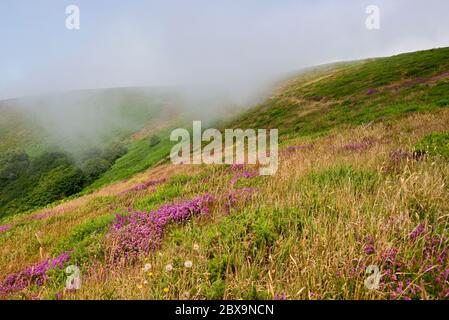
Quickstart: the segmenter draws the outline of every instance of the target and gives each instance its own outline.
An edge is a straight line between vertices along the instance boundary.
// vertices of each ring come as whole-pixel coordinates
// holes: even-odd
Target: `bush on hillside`
[[[82,190],[84,182],[84,177],[82,172],[78,169],[72,166],[67,167],[61,166],[51,170],[41,177],[37,185],[30,194],[27,203],[33,207],[42,206],[57,200],[60,200],[68,196],[76,193]]]
[[[104,149],[101,157],[112,164],[113,163],[128,152],[127,148],[120,144],[113,144]]]
[[[111,163],[108,161],[104,159],[99,157],[97,157],[89,159],[82,164],[82,170],[86,178],[86,181],[90,182],[94,180],[109,169],[111,167]]]
[[[108,170],[118,158],[127,153],[127,149],[119,144],[113,144],[104,149],[93,148],[84,153],[76,164],[74,159],[65,153],[57,152],[46,152],[32,159],[24,151],[15,151],[1,156],[0,161],[0,213],[5,215],[37,208],[79,192]]]
[[[0,162],[0,186],[4,186],[9,182],[15,180],[20,176],[21,172],[26,171],[30,164],[29,156],[24,152],[20,151],[15,151],[5,155]]]
[[[154,135],[150,137],[150,147],[153,147],[157,145],[161,142],[161,139],[156,135]]]

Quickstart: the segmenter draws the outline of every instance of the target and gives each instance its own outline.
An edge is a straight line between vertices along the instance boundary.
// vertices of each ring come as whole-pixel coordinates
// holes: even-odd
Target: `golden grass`
[[[431,114],[413,114],[392,125],[374,124],[334,131],[314,141],[312,149],[289,152],[282,150],[279,169],[276,175],[262,178],[262,183],[257,184],[257,192],[248,203],[241,205],[227,217],[217,208],[209,218],[196,219],[182,226],[171,227],[160,251],[145,256],[134,265],[115,266],[108,264],[92,264],[88,272],[83,275],[83,287],[75,293],[66,292],[64,298],[69,299],[202,299],[211,297],[210,262],[212,256],[226,256],[233,260],[233,268],[227,267],[223,299],[242,299],[253,289],[272,297],[278,292],[286,292],[290,299],[373,299],[386,298],[384,293],[365,289],[363,278],[351,279],[348,264],[361,258],[361,239],[370,236],[385,247],[394,246],[414,251],[404,239],[420,222],[427,224],[437,223],[447,229],[449,217],[449,163],[433,159],[405,160],[390,173],[390,153],[398,148],[407,149],[429,132],[448,130],[449,109]],[[42,259],[41,245],[47,253],[58,239],[66,236],[73,227],[93,218],[109,213],[108,204],[116,204],[119,200],[124,208],[149,194],[144,192],[117,199],[117,195],[132,186],[144,181],[181,174],[197,174],[211,169],[204,166],[183,166],[163,165],[138,175],[127,181],[108,186],[92,194],[63,203],[52,209],[58,211],[57,216],[40,221],[28,221],[26,217],[12,218],[12,222],[22,224],[10,238],[1,237],[0,260],[1,275],[15,271]],[[262,252],[252,256],[245,255],[253,243],[253,234],[249,233],[230,247],[212,236],[220,237],[226,225],[260,209],[271,210],[297,207],[304,215],[302,230],[288,229],[285,236],[278,237],[265,257]],[[339,165],[350,166],[356,170],[374,173],[379,178],[369,192],[358,181],[344,180],[339,183],[320,186],[319,190],[306,178],[309,174],[324,172]],[[222,195],[229,186],[229,178],[222,170],[215,175],[209,175],[207,183],[211,193]],[[365,138],[372,138],[374,143],[364,151],[349,151],[342,148],[345,144],[360,141]],[[189,194],[201,189],[203,182],[187,182],[184,191]],[[53,292],[45,287],[41,293],[42,297],[50,297]],[[194,263],[190,270],[182,265],[188,259]],[[147,273],[141,269],[147,262],[153,267]],[[176,267],[170,272],[164,271],[167,264],[172,264]],[[302,144],[310,142],[298,139],[289,144]],[[40,245],[35,235],[39,231],[43,239]],[[315,199],[320,206],[313,207],[310,199]],[[175,240],[181,234],[181,241]]]

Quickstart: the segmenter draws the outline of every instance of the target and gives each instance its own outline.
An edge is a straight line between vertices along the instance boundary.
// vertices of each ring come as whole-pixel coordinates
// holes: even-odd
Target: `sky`
[[[245,99],[274,77],[310,66],[337,61],[389,55],[429,48],[449,46],[449,1],[445,0],[348,0],[342,1],[320,0],[313,1],[289,0],[128,0],[0,0],[0,99],[71,90],[134,86],[205,86],[216,88],[238,99]],[[67,6],[73,4],[80,8],[80,30],[67,30],[65,23]],[[365,23],[368,15],[365,11],[368,5],[377,5],[380,10],[380,30],[367,30]]]

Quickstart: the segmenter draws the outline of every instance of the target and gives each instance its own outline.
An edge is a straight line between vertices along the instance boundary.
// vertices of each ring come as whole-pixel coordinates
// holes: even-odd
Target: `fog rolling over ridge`
[[[117,89],[89,90],[45,95],[6,101],[8,107],[18,110],[25,119],[32,127],[36,127],[39,135],[38,140],[44,145],[64,151],[75,156],[89,149],[116,142],[131,135],[147,124],[165,117],[164,108],[169,105],[169,98],[172,93],[167,89],[135,88],[119,88]]]
[[[80,145],[95,145],[118,135],[135,131],[165,108],[176,113],[185,113],[205,121],[219,119],[228,114],[228,108],[247,108],[262,100],[270,91],[272,83],[287,74],[310,66],[337,61],[379,56],[448,45],[446,14],[449,10],[449,2],[434,0],[424,2],[416,0],[377,1],[376,5],[380,8],[381,26],[379,30],[368,30],[365,25],[367,3],[356,0],[341,2],[327,0],[317,1],[250,1],[240,2],[194,0],[150,1],[137,0],[126,3],[116,0],[106,2],[82,0],[76,1],[81,13],[81,30],[71,32],[65,28],[65,9],[71,2],[45,0],[31,4],[24,0],[4,0],[0,5],[0,39],[3,46],[9,49],[0,51],[0,99],[32,96],[37,98],[20,99],[18,105],[42,128],[46,141],[69,150],[76,150]],[[75,90],[125,87],[160,87],[177,89],[156,99],[153,92],[139,91],[107,90],[94,94]],[[52,94],[71,91],[69,94]],[[14,29],[1,27],[11,25]]]
[[[256,96],[246,97],[244,102],[235,102],[226,91],[221,91],[217,88],[205,86],[201,87],[191,86],[187,87],[167,88],[145,87],[84,90],[50,94],[14,99],[2,102],[8,109],[16,111],[16,116],[21,118],[25,125],[33,129],[33,142],[51,149],[63,151],[78,159],[88,150],[96,148],[101,148],[108,144],[119,143],[145,128],[146,132],[138,137],[150,136],[154,133],[159,135],[161,130],[180,125],[189,125],[190,120],[202,120],[205,125],[210,125],[218,120],[225,119],[236,112],[263,99],[262,90],[258,100]],[[264,93],[269,93],[268,88]],[[2,112],[0,107],[0,117]]]

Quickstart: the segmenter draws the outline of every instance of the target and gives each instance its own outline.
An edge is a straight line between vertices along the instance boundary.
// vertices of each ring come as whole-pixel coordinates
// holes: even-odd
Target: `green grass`
[[[68,237],[59,241],[56,245],[52,255],[57,256],[65,252],[71,252],[71,262],[77,264],[82,265],[89,261],[92,256],[100,258],[103,253],[102,240],[103,236],[108,230],[115,217],[116,216],[112,214],[101,216],[77,226],[73,229]]]
[[[405,79],[413,79],[419,77],[423,78],[433,76],[443,72],[449,71],[449,48],[444,48],[403,54],[391,57],[374,59],[367,62],[354,63],[336,75],[303,88],[297,91],[294,87],[285,93],[296,95],[298,91],[308,97],[318,97],[339,99],[356,94],[363,94],[370,89],[375,89]]]
[[[149,139],[144,139],[136,141],[128,145],[128,153],[117,160],[111,168],[88,187],[84,191],[91,191],[109,183],[124,180],[131,177],[137,173],[141,172],[162,161],[168,157],[173,144],[169,139],[169,135],[166,131],[160,134],[161,138],[161,142],[156,145],[152,146]]]
[[[201,166],[197,175],[177,175],[151,189],[105,197],[96,195],[74,208],[67,203],[68,209],[45,220],[27,221],[14,217],[4,223],[21,222],[0,236],[4,254],[0,260],[4,269],[23,268],[23,256],[33,255],[37,261],[40,245],[32,235],[39,230],[45,230],[46,236],[43,246],[53,255],[73,249],[72,261],[83,269],[83,289],[63,298],[169,299],[181,297],[187,291],[192,299],[271,299],[278,293],[286,293],[289,299],[360,299],[391,298],[388,290],[370,291],[364,287],[365,274],[352,269],[359,262],[367,265],[374,263],[384,267],[381,257],[386,250],[396,248],[406,263],[399,277],[405,274],[422,289],[419,297],[426,299],[439,298],[436,273],[423,275],[425,244],[422,240],[412,241],[409,234],[422,223],[431,237],[433,224],[441,235],[447,235],[448,161],[449,134],[443,131],[449,115],[447,110],[448,80],[443,78],[402,86],[401,81],[435,76],[448,69],[449,49],[442,49],[326,67],[298,79],[278,95],[234,120],[231,125],[242,128],[279,128],[284,145],[313,142],[313,148],[291,153],[282,151],[278,174],[231,182],[237,173],[226,166]],[[190,199],[209,191],[215,198],[208,215],[196,216],[182,223],[167,226],[161,248],[117,269],[108,263],[106,234],[115,213],[126,214],[128,207],[138,211],[148,211],[181,199]],[[167,131],[159,133],[160,143],[150,137],[128,144],[128,153],[117,160],[85,193],[114,181],[126,179],[164,159],[172,146]],[[64,274],[56,269],[43,291],[42,297],[50,297],[63,289]],[[369,149],[355,152],[344,150],[343,145],[361,140],[371,136],[375,142]],[[237,201],[228,209],[229,196],[242,188],[252,188],[254,193]],[[411,151],[422,151],[430,157],[414,158]],[[398,149],[403,150],[403,157],[398,162],[392,156]],[[366,243],[372,240],[375,253],[366,253]],[[151,263],[151,275],[141,269],[147,263]],[[192,261],[192,268],[185,267],[185,261]],[[447,269],[447,261],[443,261],[440,269]],[[165,271],[168,264],[173,266],[172,272]],[[399,86],[394,90],[389,87],[393,82]],[[447,237],[440,247],[447,248]],[[331,131],[332,135],[314,139]],[[367,94],[368,89],[374,89],[375,93]],[[358,125],[373,122],[369,127]],[[396,170],[385,170],[393,166]]]
[[[426,154],[430,156],[440,156],[449,161],[449,133],[445,132],[435,132],[431,134],[426,136],[419,142],[414,146],[415,152],[418,152]]]
[[[400,84],[401,81],[431,78],[449,70],[449,48],[404,54],[387,58],[374,59],[352,63],[336,65],[332,68],[325,68],[329,73],[328,77],[321,78],[323,73],[317,70],[315,78],[309,76],[308,80],[317,80],[309,83],[300,76],[281,93],[272,99],[268,100],[235,120],[226,125],[241,128],[253,127],[260,128],[278,128],[281,140],[300,136],[304,137],[308,136],[313,137],[322,135],[334,128],[351,125],[358,125],[373,122],[390,121],[414,112],[430,112],[449,106],[449,81],[444,78],[432,81],[428,80],[408,85]],[[386,86],[398,83],[398,89],[391,89]]]
[[[234,120],[223,125],[225,127],[254,128],[275,128],[279,129],[281,143],[298,136],[313,138],[320,137],[335,128],[377,122],[389,122],[411,113],[436,111],[449,105],[449,80],[442,78],[431,81],[429,79],[449,70],[449,48],[398,55],[393,57],[329,65],[313,69],[293,80],[284,91]],[[127,139],[132,133],[157,120],[165,96],[161,93],[153,92],[150,98],[137,89],[112,89],[86,93],[94,96],[97,102],[103,102],[121,101],[119,105],[113,108],[132,126],[112,126],[105,141],[125,141],[128,152],[113,163],[111,167],[104,161],[98,160],[88,166],[103,174],[94,176],[84,188],[82,193],[88,193],[110,183],[127,179],[159,163],[168,157],[173,143],[169,141],[169,130],[149,134],[157,134],[161,141],[155,144],[148,136],[134,142]],[[44,142],[34,143],[36,139],[46,141],[45,137],[33,134],[42,130],[37,122],[27,118],[22,109],[3,108],[0,119],[0,132],[5,137],[0,144],[0,150],[6,151],[22,147],[27,150],[32,158],[53,148]],[[69,195],[62,193],[55,196],[42,192],[48,200],[26,207],[18,203],[13,210],[18,211],[37,207]],[[106,107],[100,103],[96,103],[96,107],[101,113]],[[400,82],[413,80],[425,79],[405,85]],[[393,89],[387,86],[396,84],[397,88]],[[47,185],[43,178],[41,185]],[[16,190],[21,189],[19,181]],[[23,177],[23,184],[27,183]]]
[[[154,209],[161,204],[170,202],[177,198],[182,196],[184,190],[185,184],[191,180],[191,178],[186,176],[173,176],[169,182],[160,187],[154,192],[148,196],[138,200],[134,205],[134,208],[139,211],[150,211]]]

